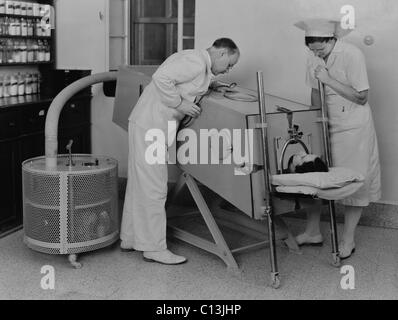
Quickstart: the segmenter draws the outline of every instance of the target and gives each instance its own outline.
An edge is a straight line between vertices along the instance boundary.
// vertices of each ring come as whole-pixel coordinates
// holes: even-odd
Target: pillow
[[[315,172],[295,174],[288,174],[272,175],[272,184],[279,186],[306,186],[313,187],[321,189],[338,188],[342,187],[352,182],[360,182],[364,181],[364,177],[359,173],[353,170],[348,168],[338,167],[333,167],[329,169],[329,172]]]
[[[340,188],[320,189],[314,187],[304,186],[277,186],[275,191],[282,193],[288,193],[310,195],[321,199],[328,200],[341,200],[346,198],[350,196],[360,189],[359,188],[363,186],[363,182],[352,182]]]

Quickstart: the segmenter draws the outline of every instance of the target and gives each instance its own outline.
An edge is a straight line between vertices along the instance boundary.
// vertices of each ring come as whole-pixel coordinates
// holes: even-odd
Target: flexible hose
[[[58,136],[58,129],[59,117],[62,109],[69,99],[73,97],[77,93],[83,89],[91,85],[107,81],[112,81],[117,79],[117,71],[112,72],[107,72],[91,75],[78,80],[74,82],[62,90],[53,100],[48,111],[45,124],[45,146],[46,168],[50,170],[56,168],[57,164],[58,142],[57,138]]]

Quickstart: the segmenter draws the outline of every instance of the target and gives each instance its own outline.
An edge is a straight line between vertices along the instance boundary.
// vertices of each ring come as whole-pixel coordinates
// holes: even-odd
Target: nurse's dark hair
[[[305,45],[307,46],[312,43],[319,42],[327,42],[331,40],[337,40],[337,38],[335,37],[305,37]]]
[[[326,164],[320,157],[316,157],[313,161],[305,162],[301,165],[297,165],[294,172],[291,172],[290,169],[291,163],[292,165],[294,155],[289,158],[288,165],[288,169],[286,169],[285,173],[298,173],[319,172],[329,172],[328,168]]]
[[[230,54],[234,54],[240,50],[238,48],[234,41],[228,38],[219,38],[214,42],[212,46],[218,49],[220,48],[224,48],[228,49],[229,53]]]

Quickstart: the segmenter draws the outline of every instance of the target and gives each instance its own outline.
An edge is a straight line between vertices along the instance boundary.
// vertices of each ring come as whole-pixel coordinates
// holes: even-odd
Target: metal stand
[[[265,101],[265,97],[263,81],[263,75],[260,70],[257,74],[258,95],[259,107],[261,122],[258,127],[261,129],[261,139],[262,149],[264,168],[263,172],[264,176],[265,188],[264,200],[265,200],[264,214],[268,222],[268,231],[270,247],[271,275],[271,286],[274,288],[279,288],[280,284],[280,278],[278,270],[276,253],[275,236],[274,216],[272,202],[272,196],[271,191],[272,189],[270,175],[270,166],[269,162],[267,125]]]
[[[240,269],[233,255],[233,254],[255,249],[269,245],[270,241],[266,240],[264,225],[245,215],[236,215],[222,209],[215,210],[218,204],[213,204],[215,208],[210,209],[201,192],[196,181],[189,174],[184,172],[180,177],[179,180],[169,195],[169,203],[174,202],[177,196],[184,186],[187,186],[209,231],[214,241],[210,241],[183,229],[173,222],[173,216],[169,216],[168,225],[169,235],[209,252],[216,255],[223,260],[229,270],[240,273]],[[236,230],[257,240],[248,245],[232,249],[230,249],[221,232],[218,225],[222,225],[232,230]],[[279,283],[279,279],[276,271],[272,271],[275,283]],[[275,243],[273,243],[273,250],[275,250]],[[275,241],[275,233],[272,236]]]
[[[318,79],[318,86],[320,97],[322,117],[321,122],[322,122],[322,126],[323,142],[325,150],[325,155],[326,163],[328,167],[333,167],[330,141],[329,129],[328,124],[328,114],[325,101],[325,93],[324,86]],[[335,212],[335,205],[334,201],[328,201],[328,207],[330,218],[331,241],[332,245],[332,264],[337,267],[341,266],[341,261],[339,255],[338,243],[337,232],[337,228]]]
[[[194,179],[188,173],[183,173],[172,193],[171,198],[174,199],[185,184],[191,193],[198,208],[215,242],[211,242],[184,230],[172,224],[172,221],[169,221],[168,226],[170,233],[170,235],[216,255],[222,259],[226,264],[228,268],[234,271],[239,271],[239,267],[228,246],[213,216]]]

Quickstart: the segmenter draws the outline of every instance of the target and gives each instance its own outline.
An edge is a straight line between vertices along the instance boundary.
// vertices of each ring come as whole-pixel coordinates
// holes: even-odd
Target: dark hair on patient
[[[305,37],[305,45],[307,46],[312,43],[319,42],[327,42],[331,40],[337,40],[337,38],[335,37],[315,37],[309,36],[311,37]]]
[[[216,49],[222,48],[227,48],[230,54],[235,54],[238,50],[238,48],[234,41],[228,38],[219,38],[213,43],[213,47],[218,48]]]
[[[295,168],[295,172],[294,173],[299,173],[318,172],[327,172],[329,171],[327,166],[323,160],[322,161],[319,157],[315,157],[314,161],[305,162],[301,165],[297,165]],[[293,172],[290,172],[290,165],[292,164],[294,155],[292,156],[291,156],[288,162],[288,168],[285,173],[291,173]]]

